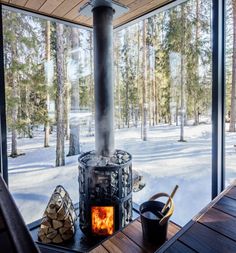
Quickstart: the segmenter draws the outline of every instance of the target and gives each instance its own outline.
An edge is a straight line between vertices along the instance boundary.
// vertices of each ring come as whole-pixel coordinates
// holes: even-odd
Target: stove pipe
[[[93,8],[93,23],[94,45],[94,71],[95,93],[95,140],[96,154],[108,157],[112,155],[114,151],[114,109],[113,78],[113,27],[112,23],[114,11],[112,7],[108,6],[100,6]]]

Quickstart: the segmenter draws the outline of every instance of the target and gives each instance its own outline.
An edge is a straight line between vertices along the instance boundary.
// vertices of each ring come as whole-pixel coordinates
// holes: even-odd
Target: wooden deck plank
[[[91,253],[110,253],[101,245],[100,245],[94,249],[88,252]]]
[[[121,232],[118,232],[116,235],[107,240],[103,243],[101,244],[109,251],[107,252],[116,253],[145,253],[145,250],[141,248]]]
[[[220,210],[213,208],[206,213],[206,214],[201,217],[198,222],[199,222],[212,229],[234,240],[236,240],[236,218],[232,216],[220,211]]]
[[[168,252],[178,252],[178,246],[179,248],[186,246],[190,248],[190,250],[194,250],[198,252],[204,252],[208,253],[215,252],[236,252],[236,242],[230,238],[235,239],[234,235],[236,232],[232,231],[236,226],[231,224],[229,224],[229,220],[235,222],[236,214],[236,180],[222,192],[213,200],[205,207],[174,236],[168,241],[159,249],[155,252],[161,253]],[[221,212],[220,216],[216,215],[217,210]],[[214,214],[214,218],[207,215],[211,215]],[[184,250],[180,250],[179,252],[185,252]],[[215,231],[219,230],[219,232]],[[182,245],[184,242],[184,246]]]
[[[149,243],[143,239],[142,228],[142,226],[139,219],[130,224],[125,228],[122,231],[125,235],[133,241],[147,252],[154,252],[158,248],[156,245]],[[175,224],[171,222],[170,222],[168,227],[168,231],[167,238],[168,240],[177,233],[180,229],[180,227]]]
[[[236,200],[233,199],[225,196],[219,200],[214,206],[214,208],[215,208],[224,212],[228,214],[236,217]]]
[[[230,239],[199,223],[195,223],[188,231],[179,238],[179,240],[185,244],[198,252],[205,253],[229,253],[236,252],[236,245],[234,241]]]
[[[173,222],[169,222],[167,237],[168,241],[169,240],[181,229],[181,227],[174,223]]]
[[[193,253],[196,252],[184,244],[179,241],[177,241],[171,245],[165,252],[166,253]]]
[[[226,194],[225,196],[227,196],[236,200],[236,187],[231,188],[233,189],[229,189],[231,190],[227,193]]]
[[[156,246],[150,243],[149,243],[143,239],[142,228],[142,227],[141,223],[137,220],[135,221],[127,226],[128,227],[124,228],[122,232],[129,238],[142,248],[147,252],[151,252],[150,253],[154,252],[157,248]]]

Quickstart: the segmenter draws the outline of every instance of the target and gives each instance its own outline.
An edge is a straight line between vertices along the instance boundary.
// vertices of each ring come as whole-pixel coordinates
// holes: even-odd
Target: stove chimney
[[[112,22],[114,9],[110,6],[101,5],[97,4],[93,9],[93,23],[94,45],[94,71],[95,93],[95,140],[96,154],[99,155],[109,157],[114,153],[114,105],[113,72],[113,27]]]

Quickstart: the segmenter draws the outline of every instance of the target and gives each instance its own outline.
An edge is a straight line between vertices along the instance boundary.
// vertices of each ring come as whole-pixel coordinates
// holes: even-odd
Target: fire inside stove
[[[114,231],[114,207],[110,206],[94,206],[96,207],[91,207],[91,212],[92,229],[92,233],[96,235],[106,236],[108,235],[112,235]]]

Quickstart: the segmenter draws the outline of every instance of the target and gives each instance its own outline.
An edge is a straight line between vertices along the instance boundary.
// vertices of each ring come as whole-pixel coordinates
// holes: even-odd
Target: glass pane
[[[158,192],[170,192],[177,183],[179,188],[174,199],[176,208],[172,219],[182,226],[210,201],[211,195],[211,0],[189,0],[183,4],[156,14],[149,18],[114,33],[115,128],[116,148],[125,150],[132,154],[135,184],[133,190],[133,200],[140,204]],[[4,44],[8,138],[9,170],[10,189],[27,223],[40,218],[54,188],[59,184],[63,185],[72,197],[74,203],[78,203],[78,153],[94,150],[94,118],[92,33],[87,31],[4,9]]]
[[[88,149],[93,149],[94,129],[92,118],[94,113],[93,100],[92,55],[92,35],[89,31],[31,16],[7,10],[3,10],[3,15],[6,94],[8,139],[8,148],[9,180],[10,190],[26,222],[31,222],[42,217],[45,208],[50,196],[57,185],[63,185],[69,193],[76,204],[78,201],[78,154],[85,151],[85,141]]]
[[[118,129],[116,133],[117,147],[127,150],[133,155],[133,169],[143,178],[135,187],[133,197],[134,201],[140,204],[148,199],[157,192],[165,192],[170,193],[177,183],[179,188],[174,199],[176,209],[172,218],[178,224],[183,225],[187,222],[211,200],[211,90],[212,86],[211,79],[211,1],[195,0],[186,2],[171,9],[164,11],[115,33],[115,79],[116,88],[115,103],[116,125]]]
[[[227,0],[226,3],[226,80],[226,101],[225,124],[225,152],[226,174],[226,185],[230,184],[236,177],[236,161],[235,157],[236,147],[236,97],[235,95],[236,75],[235,69],[236,71],[236,39],[235,35],[236,23],[236,8],[235,1],[231,0]]]

